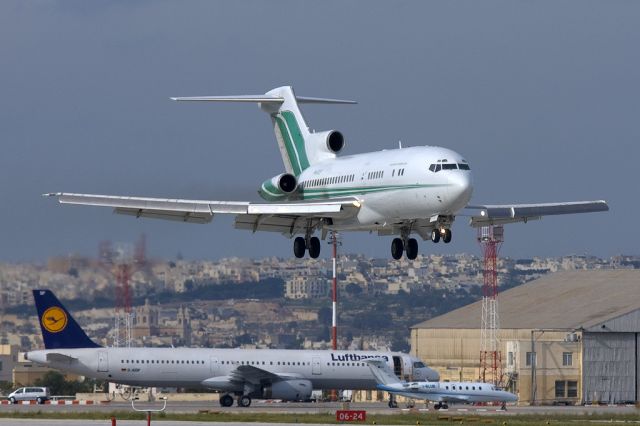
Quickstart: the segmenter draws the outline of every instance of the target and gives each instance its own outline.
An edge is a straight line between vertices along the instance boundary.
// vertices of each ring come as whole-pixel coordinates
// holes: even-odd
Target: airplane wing
[[[353,217],[361,206],[354,197],[328,201],[324,200],[281,203],[257,203],[238,201],[216,201],[154,198],[68,193],[51,193],[43,195],[57,198],[61,204],[70,204],[109,207],[113,208],[115,213],[138,217],[161,219],[203,224],[210,222],[215,214],[236,214],[235,227],[239,229],[247,229],[253,231],[271,231],[292,235],[305,230],[310,226],[318,225],[320,221],[330,218],[335,219]]]
[[[266,380],[273,382],[292,379],[299,379],[301,376],[297,374],[276,374],[254,366],[248,365],[241,365],[231,372],[230,376],[232,381],[241,382],[249,382],[255,384],[259,384]]]
[[[597,201],[588,201],[553,203],[527,204],[493,205],[469,205],[465,209],[470,212],[470,225],[476,228],[484,226],[523,222],[540,219],[544,216],[609,211],[606,201],[599,200]]]
[[[429,399],[433,401],[442,402],[468,402],[470,397],[465,395],[435,394],[431,395]]]

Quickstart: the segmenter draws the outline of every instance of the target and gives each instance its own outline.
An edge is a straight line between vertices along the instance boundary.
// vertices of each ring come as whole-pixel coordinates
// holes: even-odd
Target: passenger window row
[[[365,363],[355,362],[327,362],[326,365],[329,366],[361,366],[363,367],[367,365]]]
[[[315,179],[308,180],[301,183],[302,188],[313,187],[324,186],[332,184],[336,184],[349,182],[353,182],[356,176],[352,174],[353,175],[348,175],[332,177]]]
[[[463,390],[463,387],[459,385],[458,384],[457,389],[455,385],[453,385],[451,386],[452,390],[462,390]],[[472,386],[472,389],[470,390],[476,390],[476,386]],[[469,386],[465,386],[465,390],[469,390]],[[482,390],[482,386],[478,386],[478,390]],[[448,384],[446,387],[447,391],[449,388]]]
[[[121,363],[126,364],[204,364],[204,361],[198,360],[127,360],[121,359]]]
[[[377,171],[373,172],[369,172],[368,175],[367,179],[379,179],[383,177],[384,173],[383,171]]]

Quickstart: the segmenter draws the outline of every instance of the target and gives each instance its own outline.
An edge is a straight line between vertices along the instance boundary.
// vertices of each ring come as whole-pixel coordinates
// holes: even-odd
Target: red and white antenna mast
[[[502,359],[498,339],[499,328],[498,301],[497,255],[504,238],[504,228],[500,225],[491,225],[478,228],[478,241],[482,247],[484,256],[482,312],[481,327],[481,340],[480,361],[479,380],[486,383],[500,384],[502,377]]]

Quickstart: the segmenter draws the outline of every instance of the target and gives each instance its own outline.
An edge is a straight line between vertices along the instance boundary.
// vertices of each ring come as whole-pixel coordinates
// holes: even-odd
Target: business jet
[[[391,251],[393,259],[400,259],[404,252],[409,260],[418,256],[418,243],[414,234],[425,240],[448,243],[452,240],[451,226],[458,215],[469,216],[472,227],[536,220],[547,215],[567,214],[606,211],[608,207],[605,201],[589,201],[535,204],[469,205],[473,189],[470,163],[461,155],[447,148],[428,146],[393,149],[338,157],[345,145],[344,135],[336,130],[317,132],[309,130],[298,104],[354,104],[354,101],[296,96],[292,88],[286,86],[274,89],[263,95],[184,97],[171,98],[178,101],[231,102],[257,103],[270,117],[284,165],[284,171],[262,183],[257,193],[267,202],[213,201],[67,193],[63,192],[44,194],[58,198],[60,203],[110,207],[117,213],[136,217],[174,220],[192,223],[209,223],[215,214],[234,214],[236,229],[277,232],[293,239],[293,254],[300,259],[307,251],[311,258],[319,257],[321,244],[316,232],[324,240],[330,231],[363,231],[374,232],[381,236],[393,236]]]
[[[225,407],[233,405],[235,395],[238,406],[249,407],[253,398],[266,399],[309,400],[313,389],[376,389],[376,380],[364,360],[379,359],[403,377],[418,380],[439,380],[439,374],[414,357],[398,352],[354,351],[281,350],[269,349],[260,350],[189,348],[128,348],[101,347],[90,339],[67,310],[50,290],[32,290],[46,350],[27,351],[25,358],[38,364],[84,376],[132,386],[200,387],[221,391],[220,404]]]
[[[377,388],[395,395],[401,395],[413,399],[423,399],[436,402],[434,409],[448,409],[448,403],[459,402],[463,403],[486,402],[501,402],[503,410],[508,402],[516,402],[518,397],[514,394],[497,389],[494,385],[480,382],[457,382],[401,381],[388,366],[385,362],[370,358],[367,363],[378,383]],[[395,403],[391,399],[389,404],[392,408]]]

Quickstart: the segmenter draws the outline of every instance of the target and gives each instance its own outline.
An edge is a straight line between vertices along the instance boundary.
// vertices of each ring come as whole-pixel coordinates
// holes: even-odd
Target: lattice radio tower
[[[504,239],[504,228],[500,225],[483,226],[478,229],[478,241],[482,247],[484,256],[482,309],[480,362],[479,381],[499,385],[502,379],[502,358],[498,338],[499,329],[498,300],[497,259],[498,252]]]
[[[123,243],[117,244],[114,249],[110,241],[105,241],[101,242],[99,247],[101,263],[106,268],[112,273],[116,281],[115,294],[116,301],[114,311],[114,326],[112,334],[114,347],[131,347],[132,335],[131,331],[133,320],[133,313],[131,307],[131,294],[130,281],[133,273],[137,270],[145,265],[146,239],[144,233],[135,245]]]

